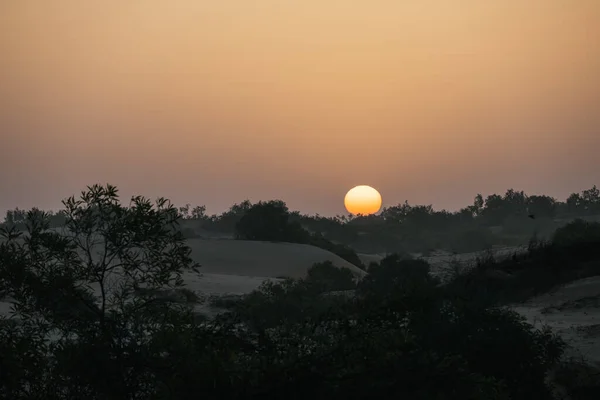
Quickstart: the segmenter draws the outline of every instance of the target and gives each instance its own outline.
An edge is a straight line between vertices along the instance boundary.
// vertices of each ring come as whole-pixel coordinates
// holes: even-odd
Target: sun
[[[379,192],[372,187],[365,185],[359,185],[348,191],[344,199],[344,205],[348,212],[355,215],[359,214],[366,215],[374,214],[380,210],[382,203],[382,198]]]

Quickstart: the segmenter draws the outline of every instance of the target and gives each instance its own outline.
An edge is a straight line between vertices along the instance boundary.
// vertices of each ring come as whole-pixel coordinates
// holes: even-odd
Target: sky
[[[126,201],[132,194],[170,198],[175,204],[205,204],[209,213],[218,213],[243,200],[284,199],[290,208],[311,214],[332,215],[344,213],[343,196],[353,186],[367,184],[380,190],[385,207],[406,201],[452,210],[471,204],[475,194],[502,193],[509,188],[564,198],[600,182],[600,0],[256,0],[0,0],[0,213],[13,207],[59,209],[61,200],[95,183],[116,184]]]

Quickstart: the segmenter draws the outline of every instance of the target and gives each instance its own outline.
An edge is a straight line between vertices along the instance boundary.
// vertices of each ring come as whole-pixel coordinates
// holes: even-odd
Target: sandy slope
[[[592,277],[575,281],[551,293],[537,297],[523,304],[514,306],[514,310],[525,316],[530,323],[537,327],[547,325],[563,337],[571,347],[566,354],[580,358],[582,356],[590,361],[600,363],[600,277]]]
[[[364,276],[365,272],[331,252],[309,245],[286,243],[278,243],[251,241],[189,239],[187,244],[191,247],[193,259],[201,264],[201,272],[228,275],[252,276],[276,278],[284,276],[295,278],[304,277],[308,269],[315,263],[328,260],[338,267],[348,268],[357,276]]]

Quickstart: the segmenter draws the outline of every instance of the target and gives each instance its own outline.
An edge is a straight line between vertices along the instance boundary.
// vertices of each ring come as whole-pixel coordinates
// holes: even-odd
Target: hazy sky
[[[280,198],[302,212],[328,214],[343,213],[343,196],[353,185],[368,184],[380,190],[385,206],[407,201],[451,210],[471,203],[474,195],[504,192],[508,187],[561,198],[600,183],[600,0],[591,0],[9,0],[0,0],[0,212],[12,207],[58,208],[62,199],[96,182],[117,184],[123,195],[167,196],[176,203],[206,204],[209,212],[221,212],[236,201]]]

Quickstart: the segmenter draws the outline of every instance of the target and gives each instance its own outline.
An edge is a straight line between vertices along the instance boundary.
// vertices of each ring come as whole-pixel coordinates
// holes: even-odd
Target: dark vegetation
[[[486,250],[494,246],[525,245],[534,234],[541,239],[548,239],[557,228],[576,218],[593,219],[600,214],[600,190],[595,186],[590,189],[571,194],[564,202],[545,195],[528,195],[522,191],[509,189],[503,195],[493,194],[486,197],[478,194],[472,204],[454,212],[433,209],[432,205],[412,205],[405,203],[385,208],[378,215],[366,216],[346,216],[328,217],[303,215],[296,211],[288,212],[289,223],[299,223],[305,230],[320,235],[329,242],[344,245],[360,253],[426,253],[440,249],[458,253]],[[220,215],[206,216],[204,207],[196,207],[190,213],[190,205],[181,209],[189,235],[235,235],[236,226],[246,212],[256,206],[247,200],[241,203],[233,205],[228,211]],[[287,209],[282,201],[274,201],[266,204],[261,202],[262,212],[266,212],[269,204]]]
[[[254,204],[247,200],[233,206],[221,215],[207,215],[205,207],[188,205],[178,208],[182,218],[181,228],[185,238],[221,236],[252,240],[264,240],[303,243],[308,243],[331,251],[360,267],[360,261],[355,253],[420,253],[425,255],[434,250],[444,250],[456,253],[472,252],[490,249],[494,246],[511,246],[527,244],[533,235],[540,239],[549,239],[556,229],[575,219],[597,220],[600,215],[600,190],[595,186],[579,193],[573,193],[564,202],[545,195],[528,195],[522,191],[510,189],[503,194],[476,195],[472,204],[454,212],[433,209],[432,205],[411,205],[406,202],[398,205],[384,208],[378,215],[364,216],[342,216],[330,217],[303,215],[296,211],[290,211],[283,201],[276,200]],[[4,225],[23,229],[26,211],[18,209],[7,211]],[[65,224],[64,211],[49,212],[50,225],[56,227]]]
[[[482,259],[467,272],[458,272],[445,284],[430,274],[428,262],[394,254],[368,267],[368,276],[357,282],[352,274],[329,263],[315,264],[304,279],[265,283],[257,291],[226,304],[229,311],[211,320],[199,317],[191,306],[199,299],[192,293],[185,294],[189,301],[170,301],[165,291],[183,290],[182,271],[196,269],[182,235],[178,210],[162,198],[155,203],[136,196],[128,206],[121,205],[114,187],[93,186],[79,198],[66,199],[62,232],[49,229],[52,216],[38,210],[27,211],[22,221],[25,233],[7,224],[0,247],[0,291],[14,302],[13,318],[0,318],[0,399],[251,399],[258,398],[325,399],[337,398],[521,400],[554,398],[545,377],[558,366],[566,344],[547,330],[533,329],[521,316],[500,305],[544,291],[569,280],[600,272],[600,224],[577,220],[556,231],[549,241],[532,242],[529,253],[506,260]],[[307,235],[278,203],[262,203],[239,220],[238,233],[249,239],[272,223],[279,230],[270,240]],[[579,382],[573,366],[563,368],[562,383],[578,399],[599,398],[593,382]],[[265,209],[279,217],[263,223]],[[502,279],[489,271],[504,271]]]
[[[251,205],[244,213],[235,226],[235,238],[245,240],[254,240],[284,242],[307,244],[322,248],[332,252],[349,262],[359,267],[364,268],[362,262],[354,250],[342,244],[336,244],[327,239],[320,232],[312,233],[308,232],[297,220],[291,220],[289,210],[284,202],[280,201],[261,202],[254,205]]]
[[[588,222],[578,219],[555,231],[550,240],[538,241],[533,238],[526,253],[500,260],[490,256],[479,258],[474,267],[456,275],[448,285],[449,289],[456,286],[458,292],[467,288],[475,302],[498,305],[523,301],[534,296],[547,292],[561,284],[583,278],[600,275],[600,222]]]

